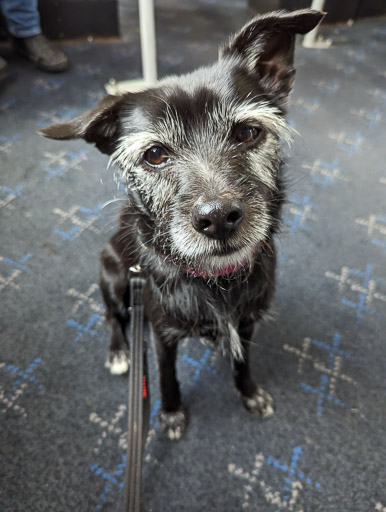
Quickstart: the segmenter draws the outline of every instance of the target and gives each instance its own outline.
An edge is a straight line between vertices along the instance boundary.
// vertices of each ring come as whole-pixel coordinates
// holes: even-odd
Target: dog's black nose
[[[196,203],[191,213],[191,222],[196,231],[202,233],[211,238],[220,239],[225,240],[240,224],[244,216],[244,212],[242,204],[240,200],[233,198],[222,198],[209,201]]]

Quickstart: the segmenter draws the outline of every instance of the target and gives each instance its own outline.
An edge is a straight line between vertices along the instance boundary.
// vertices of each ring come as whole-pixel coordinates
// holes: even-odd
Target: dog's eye
[[[244,125],[240,125],[236,127],[235,132],[235,137],[238,142],[244,143],[248,143],[254,141],[252,140],[256,140],[261,132],[261,130],[255,127]]]
[[[167,162],[169,158],[169,156],[164,148],[163,148],[159,146],[153,146],[145,152],[144,157],[145,161],[151,165],[154,166],[158,166]]]

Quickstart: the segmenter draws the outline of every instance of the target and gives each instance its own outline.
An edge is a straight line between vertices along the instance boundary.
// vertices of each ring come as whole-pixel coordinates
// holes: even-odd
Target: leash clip
[[[143,306],[143,289],[145,280],[141,275],[142,269],[140,265],[136,265],[129,268],[128,275],[130,286],[130,304],[128,310],[131,314],[133,307],[138,306]]]

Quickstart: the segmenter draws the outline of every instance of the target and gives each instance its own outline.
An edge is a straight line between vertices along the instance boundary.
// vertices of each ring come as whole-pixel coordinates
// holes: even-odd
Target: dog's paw
[[[105,367],[108,368],[113,375],[121,375],[127,373],[130,367],[130,354],[128,350],[123,349],[119,350],[109,351],[107,359],[105,363]]]
[[[273,399],[270,394],[263,390],[262,388],[258,387],[252,397],[242,396],[242,401],[244,406],[251,414],[256,415],[260,415],[265,418],[272,416],[274,412]]]
[[[168,436],[170,440],[179,441],[184,433],[187,423],[187,416],[185,410],[181,407],[178,411],[174,412],[166,412],[161,410],[159,414],[159,421],[162,429],[164,433]]]

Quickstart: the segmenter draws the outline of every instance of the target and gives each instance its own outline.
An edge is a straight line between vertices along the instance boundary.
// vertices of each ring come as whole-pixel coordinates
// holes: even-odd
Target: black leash
[[[145,281],[141,276],[139,267],[130,268],[130,339],[131,365],[129,383],[128,437],[124,499],[124,512],[140,512],[142,459],[148,431],[150,412],[146,342],[144,338],[144,317],[143,292]]]

